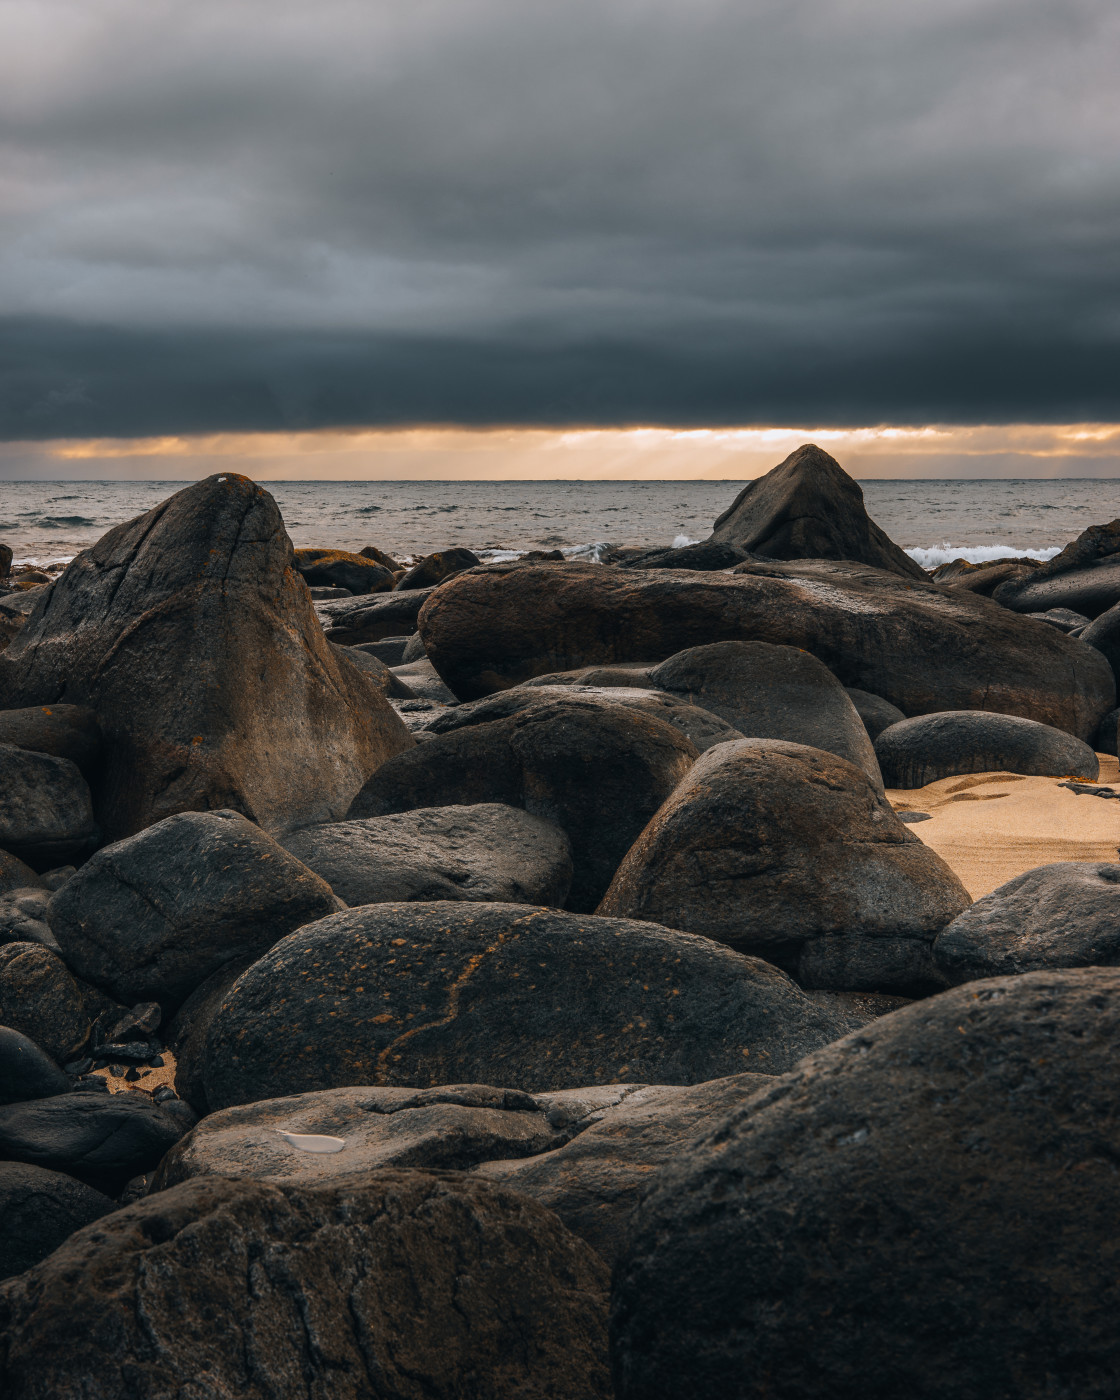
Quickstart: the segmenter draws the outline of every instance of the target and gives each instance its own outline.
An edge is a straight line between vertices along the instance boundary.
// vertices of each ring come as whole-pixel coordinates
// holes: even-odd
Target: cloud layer
[[[1115,75],[1120,67],[1120,12],[1107,0],[708,0],[570,0],[554,7],[517,0],[316,0],[194,0],[10,0],[0,8],[0,436],[13,438],[268,430],[397,423],[829,423],[1120,419],[1120,145]]]

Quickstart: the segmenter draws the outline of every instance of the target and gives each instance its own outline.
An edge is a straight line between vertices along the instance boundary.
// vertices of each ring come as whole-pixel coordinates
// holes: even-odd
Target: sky
[[[781,442],[832,441],[867,475],[1120,475],[1120,7],[1110,0],[407,0],[0,0],[0,477],[191,475],[244,458],[261,475],[748,475],[772,465]]]

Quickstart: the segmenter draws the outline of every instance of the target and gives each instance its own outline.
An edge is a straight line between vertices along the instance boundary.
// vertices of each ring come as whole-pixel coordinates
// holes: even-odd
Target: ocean
[[[277,501],[295,545],[358,549],[372,543],[399,558],[464,545],[489,558],[503,558],[521,550],[560,548],[574,557],[593,558],[602,544],[667,545],[702,539],[745,483],[727,480],[681,481],[344,481],[263,482]],[[1028,480],[872,480],[861,482],[870,516],[926,569],[960,556],[975,563],[1013,553],[1048,559],[1089,525],[1120,517],[1120,479]],[[153,481],[0,482],[0,542],[12,546],[16,561],[46,564],[69,559],[115,525],[148,510],[188,482]]]

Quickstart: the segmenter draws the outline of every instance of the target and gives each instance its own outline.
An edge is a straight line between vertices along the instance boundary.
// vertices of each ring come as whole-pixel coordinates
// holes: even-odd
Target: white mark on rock
[[[277,1130],[280,1136],[286,1140],[291,1146],[301,1151],[319,1154],[328,1154],[340,1152],[346,1145],[345,1140],[337,1137],[322,1135],[294,1134],[283,1130]]]

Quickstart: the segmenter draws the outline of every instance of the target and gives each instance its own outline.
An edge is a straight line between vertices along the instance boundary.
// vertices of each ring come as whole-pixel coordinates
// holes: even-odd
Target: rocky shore
[[[360,551],[293,548],[271,495],[233,473],[207,478],[109,533],[59,572],[16,568],[0,546],[0,1388],[9,1400],[607,1400],[895,1400],[1111,1400],[1117,1374],[1120,948],[1120,778],[1116,764],[1120,643],[1120,520],[1092,526],[1055,558],[921,569],[867,516],[858,484],[811,444],[744,489],[702,543],[658,551],[613,545],[596,564],[544,552],[490,565],[463,547],[402,559],[385,539]]]

